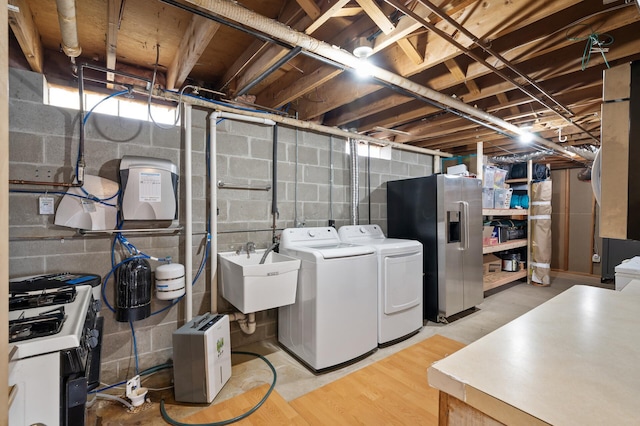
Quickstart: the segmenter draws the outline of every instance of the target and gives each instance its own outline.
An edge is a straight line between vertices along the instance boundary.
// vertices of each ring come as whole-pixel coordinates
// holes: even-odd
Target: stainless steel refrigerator
[[[483,301],[482,262],[482,192],[480,179],[439,174],[431,176],[387,182],[387,205],[388,237],[414,239],[423,243],[424,253],[423,299],[424,318],[434,321],[445,321],[448,317],[474,307]]]

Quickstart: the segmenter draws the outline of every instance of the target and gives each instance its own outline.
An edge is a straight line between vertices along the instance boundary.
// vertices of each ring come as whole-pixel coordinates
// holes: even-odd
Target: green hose
[[[238,354],[255,356],[263,360],[271,370],[273,374],[273,380],[268,390],[261,400],[253,407],[248,411],[236,417],[218,422],[197,424],[181,423],[171,418],[167,413],[164,406],[164,398],[160,403],[160,409],[163,419],[170,424],[176,426],[218,426],[227,425],[241,420],[252,414],[261,407],[270,395],[275,386],[277,378],[277,374],[274,367],[267,358],[257,353],[238,351],[232,351],[232,354]]]

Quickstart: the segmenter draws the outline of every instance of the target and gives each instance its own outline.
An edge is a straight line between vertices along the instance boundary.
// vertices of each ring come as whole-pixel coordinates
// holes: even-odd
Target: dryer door
[[[422,299],[423,267],[422,256],[421,251],[415,253],[393,256],[385,256],[383,260],[384,264],[382,273],[384,281],[382,286],[384,313],[391,314],[411,308],[421,303]]]

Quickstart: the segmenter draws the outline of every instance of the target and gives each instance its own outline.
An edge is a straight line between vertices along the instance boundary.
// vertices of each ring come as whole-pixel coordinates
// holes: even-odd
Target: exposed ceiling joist
[[[464,71],[456,59],[452,58],[445,61],[444,64],[458,81],[463,81],[469,90],[470,93],[475,94],[479,94],[480,90],[476,82],[472,79],[468,79]]]
[[[372,0],[355,0],[361,6],[363,10],[373,21],[384,34],[390,34],[395,29],[394,25],[376,3]]]
[[[296,0],[296,1],[309,17],[313,20],[315,20],[319,18],[321,14],[321,10],[313,0]]]
[[[324,10],[320,16],[314,20],[314,22],[306,28],[304,32],[309,35],[312,34],[325,23],[330,19],[335,16],[338,11],[344,6],[349,3],[350,0],[337,0],[337,1]]]
[[[43,73],[43,50],[38,29],[35,25],[30,7],[25,0],[9,0],[8,20],[11,28],[32,70],[39,73]]]
[[[178,48],[177,53],[174,57],[167,71],[167,89],[173,89],[181,87],[206,48],[209,44],[220,27],[220,24],[212,21],[200,16],[193,15],[189,26],[186,30]]]

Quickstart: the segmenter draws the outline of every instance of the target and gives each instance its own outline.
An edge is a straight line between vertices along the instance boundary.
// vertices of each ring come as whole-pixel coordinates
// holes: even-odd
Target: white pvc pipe
[[[191,321],[193,315],[192,263],[193,245],[192,238],[193,234],[192,229],[193,220],[192,215],[192,106],[185,103],[184,115],[185,113],[185,171],[184,171],[185,187],[185,263],[185,322]]]
[[[257,324],[255,318],[255,313],[244,314],[239,312],[235,312],[227,314],[230,321],[237,321],[238,324],[242,332],[246,334],[253,334],[256,330]]]
[[[217,313],[218,309],[217,303],[218,293],[217,266],[217,253],[218,249],[217,238],[217,191],[216,176],[217,172],[216,167],[217,135],[217,121],[220,116],[220,112],[215,111],[210,114],[209,125],[210,142],[209,151],[209,176],[210,198],[210,212],[209,221],[211,254],[210,252],[211,272],[211,284],[210,289],[211,297],[210,304],[212,313]]]
[[[263,124],[274,126],[276,122],[268,118],[250,116],[244,115],[228,112],[220,112],[219,115],[220,118],[225,118],[238,120],[248,122]]]

